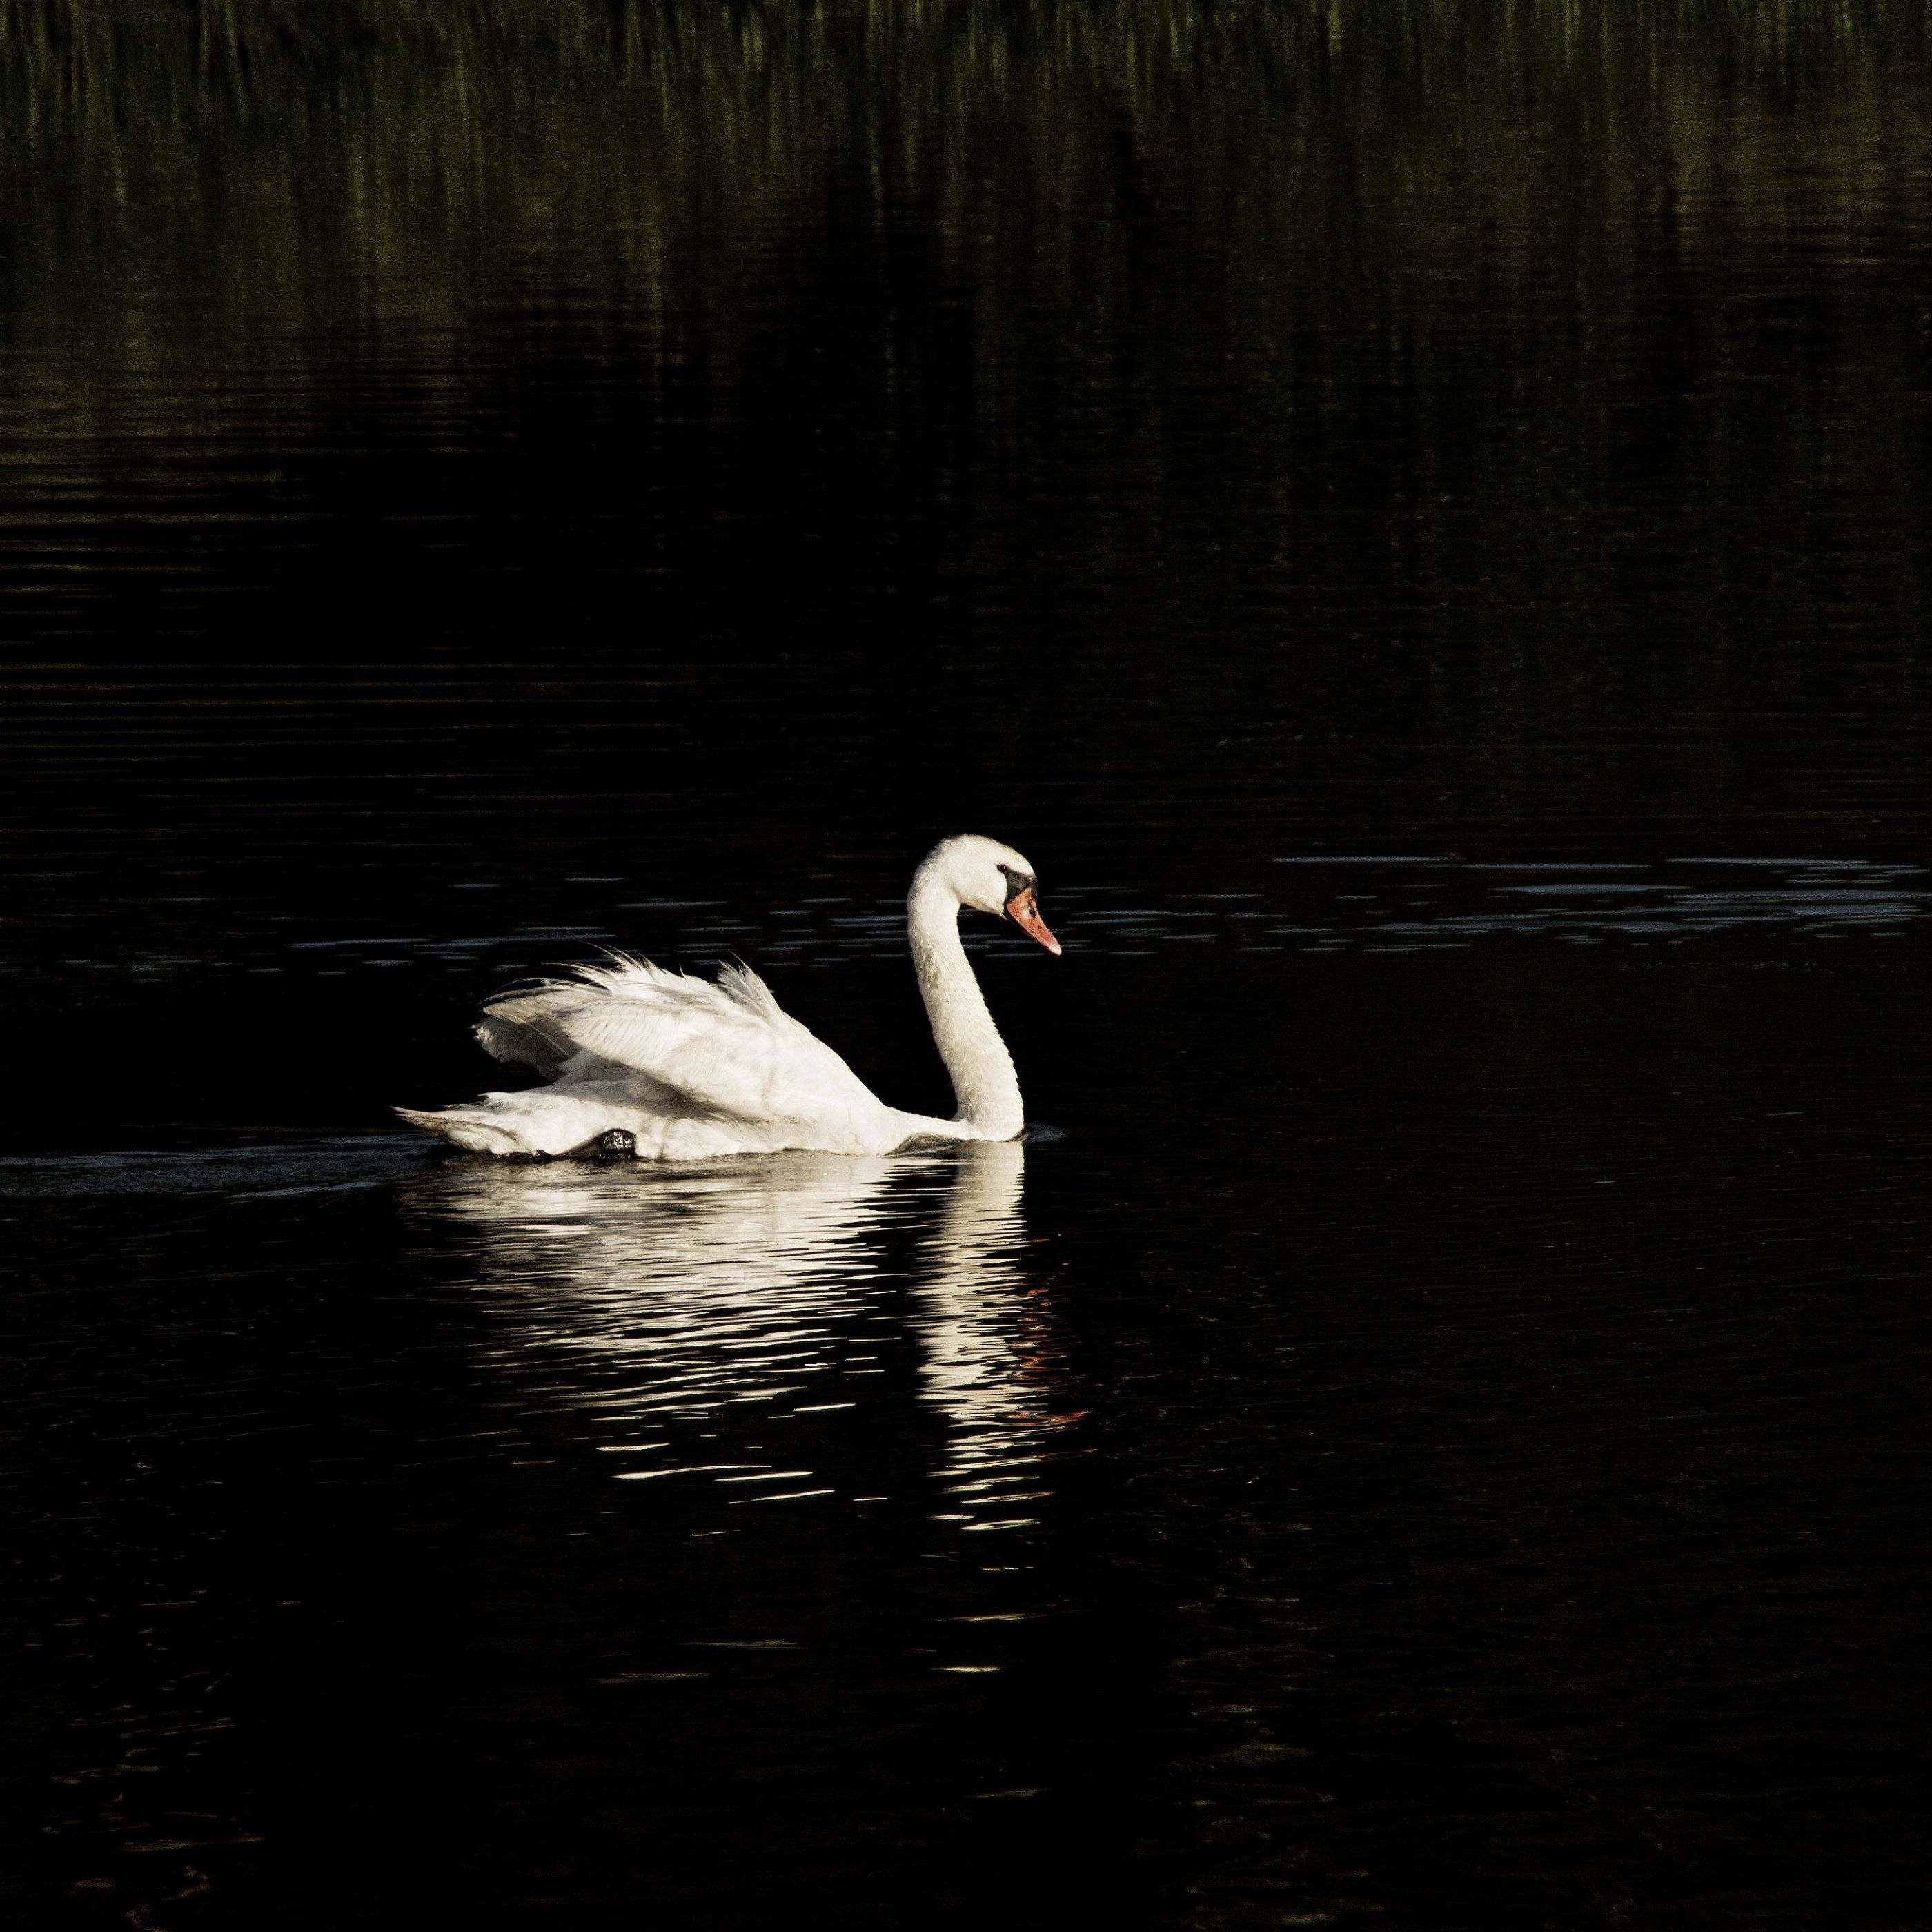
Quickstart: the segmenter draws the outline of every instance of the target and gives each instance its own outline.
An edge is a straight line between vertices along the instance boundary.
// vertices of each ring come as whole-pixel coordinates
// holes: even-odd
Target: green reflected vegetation
[[[1210,222],[1232,292],[1278,302],[1320,258],[1423,277],[1455,266],[1473,230],[1533,250],[1614,234],[1666,200],[1683,250],[1730,251],[1738,233],[1827,214],[1852,232],[1927,196],[1926,9],[1874,0],[1318,0],[1183,4],[1183,0],[220,0],[176,9],[87,0],[0,0],[4,269],[11,327],[65,339],[75,328],[157,326],[170,303],[262,326],[320,308],[440,322],[455,298],[513,281],[548,250],[572,250],[590,277],[703,286],[716,298],[769,268],[768,224],[823,199],[829,178],[922,209],[950,258],[1069,296],[1094,286],[1094,218],[1133,202],[1167,226]],[[1564,190],[1556,220],[1539,186],[1555,176]]]
[[[308,514],[407,521],[425,503],[464,530],[510,529],[518,490],[580,494],[586,568],[686,568],[722,613],[752,555],[828,610],[957,603],[990,636],[1024,609],[1072,677],[1100,663],[1156,755],[1184,713],[1292,722],[1309,692],[1327,716],[1431,743],[1510,741],[1483,782],[1528,784],[1544,744],[1616,719],[1664,739],[1658,777],[1622,789],[1721,790],[1724,772],[1671,724],[1756,704],[1760,686],[1795,716],[1848,697],[1916,715],[1927,581],[1922,522],[1932,160],[1927,8],[1888,0],[212,0],[199,8],[0,0],[0,419],[50,490],[94,472],[116,504],[176,488],[200,448],[232,446],[266,473],[290,447],[326,448],[352,401],[345,468],[304,472]],[[555,440],[555,471],[494,462],[512,433]],[[428,548],[411,556],[436,612],[461,573]],[[113,562],[112,530],[86,569],[54,556],[48,597]],[[1858,599],[1861,674],[1834,657],[1846,601]],[[528,573],[550,569],[556,545],[530,523]],[[1450,796],[1460,753],[1425,753]]]

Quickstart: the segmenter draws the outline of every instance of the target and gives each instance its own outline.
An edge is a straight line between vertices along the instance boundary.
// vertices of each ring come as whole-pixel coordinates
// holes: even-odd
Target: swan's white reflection
[[[949,1424],[949,1454],[938,1472],[958,1513],[980,1529],[1021,1526],[1031,1520],[1019,1511],[1040,1493],[1033,1486],[1068,1418],[1053,1412],[1059,1360],[1043,1289],[1028,1290],[1019,1264],[1026,1233],[1022,1211],[1024,1155],[1020,1143],[977,1143],[963,1148],[916,1285],[923,1356],[920,1373],[924,1398]]]
[[[1056,1357],[1044,1295],[1024,1276],[1023,1148],[1006,1143],[874,1160],[800,1154],[676,1169],[461,1162],[441,1171],[416,1192],[418,1208],[474,1229],[480,1238],[476,1286],[500,1298],[490,1351],[502,1372],[548,1409],[566,1408],[624,1480],[680,1478],[715,1486],[728,1504],[831,1496],[906,1501],[936,1477],[945,1498],[928,1513],[976,1528],[1018,1526],[1065,1420],[1055,1414]],[[944,1426],[942,1448],[908,1450],[903,1410],[909,1385]]]

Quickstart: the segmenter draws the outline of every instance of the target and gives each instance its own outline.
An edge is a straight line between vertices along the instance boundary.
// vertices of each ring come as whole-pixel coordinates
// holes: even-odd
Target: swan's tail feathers
[[[534,1156],[544,1150],[532,1146],[503,1115],[482,1106],[460,1106],[439,1111],[417,1110],[398,1106],[392,1111],[410,1124],[464,1149],[499,1156]]]

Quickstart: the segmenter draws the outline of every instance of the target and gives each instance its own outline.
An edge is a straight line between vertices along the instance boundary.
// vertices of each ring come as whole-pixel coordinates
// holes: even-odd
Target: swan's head
[[[946,886],[960,904],[1012,921],[1051,952],[1058,955],[1062,948],[1041,917],[1035,898],[1036,875],[1030,862],[1010,846],[976,835],[962,835],[944,840],[923,860],[915,881],[915,891],[921,884],[934,878]]]

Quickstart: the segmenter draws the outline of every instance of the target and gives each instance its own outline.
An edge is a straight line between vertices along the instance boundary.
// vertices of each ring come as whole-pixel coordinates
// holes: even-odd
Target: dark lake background
[[[1932,35],[1924,6],[1876,0],[209,0],[200,6],[0,3],[0,936],[12,1072],[0,1143],[7,1340],[0,1903],[21,1927],[854,1926],[1906,1928],[1932,1924],[1924,1870],[1932,1228]],[[1022,1146],[862,1162],[800,1156],[679,1172],[446,1160],[387,1115],[491,1084],[466,1028],[479,999],[524,973],[616,944],[698,970],[740,954],[895,1104],[946,1107],[898,923],[912,864],[958,830],[1008,838],[1036,862],[1064,959],[986,928],[976,957],[1043,1134]]]

